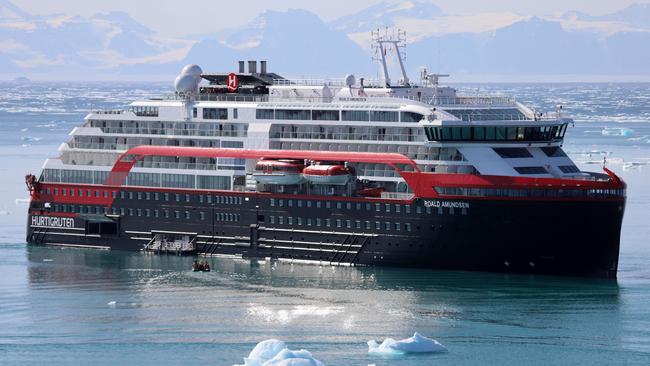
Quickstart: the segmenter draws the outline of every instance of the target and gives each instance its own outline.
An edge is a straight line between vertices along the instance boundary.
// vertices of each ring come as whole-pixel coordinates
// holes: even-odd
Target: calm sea
[[[20,200],[28,197],[22,179],[27,172],[37,173],[46,157],[57,155],[57,148],[90,109],[120,107],[137,97],[159,96],[167,84],[92,84],[72,83],[18,84],[0,83],[0,346],[0,364],[60,364],[93,365],[180,364],[227,365],[240,362],[258,341],[274,337],[284,340],[293,349],[306,348],[327,365],[461,365],[650,364],[650,165],[650,105],[650,84],[514,84],[458,85],[466,94],[493,92],[511,94],[541,110],[555,110],[556,103],[577,121],[568,131],[565,148],[582,169],[598,171],[603,160],[629,184],[627,209],[623,225],[620,268],[618,281],[384,268],[348,268],[229,259],[211,259],[212,273],[190,273],[191,258],[101,251],[26,246],[24,239],[26,205]],[[405,338],[417,331],[438,340],[451,350],[446,354],[385,358],[368,356],[366,342],[371,339]],[[555,224],[572,225],[572,221]]]

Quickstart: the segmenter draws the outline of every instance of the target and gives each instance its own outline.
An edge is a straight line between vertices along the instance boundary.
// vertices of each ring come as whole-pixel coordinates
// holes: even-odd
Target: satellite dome
[[[356,79],[354,75],[352,74],[347,74],[345,78],[345,82],[346,86],[351,87],[356,84]]]
[[[196,92],[198,85],[197,79],[194,75],[188,74],[179,74],[175,80],[174,85],[176,91],[180,93],[185,93]]]
[[[194,64],[188,64],[182,69],[181,74],[187,74],[195,76],[200,76],[203,72],[201,68],[198,65]]]

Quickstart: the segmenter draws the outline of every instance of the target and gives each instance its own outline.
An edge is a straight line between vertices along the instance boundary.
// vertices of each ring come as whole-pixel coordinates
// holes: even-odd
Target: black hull
[[[65,225],[38,225],[38,216],[49,216],[53,212],[42,212],[28,218],[27,242],[34,244],[84,246],[118,250],[142,250],[156,233],[186,234],[192,238],[194,253],[205,255],[230,255],[320,262],[324,264],[377,265],[439,269],[542,274],[615,278],[617,273],[621,225],[625,204],[624,200],[580,201],[466,200],[461,202],[440,200],[417,200],[411,205],[357,201],[290,199],[272,199],[268,196],[244,195],[208,203],[193,196],[188,200],[170,202],[140,199],[116,199],[113,206],[118,212],[114,219],[118,232],[108,234],[89,226],[95,218],[78,214],[73,223]],[[154,209],[158,211],[159,217],[153,218]]]

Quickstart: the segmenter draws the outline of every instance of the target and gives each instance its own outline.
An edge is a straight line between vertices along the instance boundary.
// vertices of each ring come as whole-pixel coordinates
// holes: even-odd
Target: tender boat
[[[302,173],[304,166],[304,164],[294,160],[286,160],[261,160],[257,162],[255,171],[252,175],[258,183],[264,184],[287,185],[294,185],[303,183],[305,180]]]
[[[314,184],[339,185],[345,185],[354,177],[354,170],[350,167],[340,164],[314,164],[303,169],[303,175],[306,180]]]

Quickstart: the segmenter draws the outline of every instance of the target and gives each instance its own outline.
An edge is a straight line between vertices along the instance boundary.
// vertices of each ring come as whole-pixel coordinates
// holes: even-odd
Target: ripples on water
[[[623,175],[630,187],[622,238],[620,280],[614,281],[379,268],[353,268],[211,258],[213,273],[188,272],[192,258],[86,250],[28,247],[23,242],[26,207],[14,201],[25,196],[22,178],[27,170],[37,171],[47,155],[51,156],[89,108],[114,108],[140,96],[159,96],[160,84],[54,84],[19,86],[0,84],[0,115],[5,133],[0,135],[0,173],[5,177],[0,186],[0,281],[0,364],[47,362],[51,364],[169,364],[196,363],[225,366],[240,361],[258,341],[274,336],[287,342],[292,349],[305,348],[328,365],[350,365],[579,364],[650,364],[650,253],[648,249],[650,196],[648,167],[623,169],[623,162],[650,159],[650,145],[637,137],[650,136],[649,84],[462,85],[465,91],[502,92],[514,95],[539,109],[552,109],[557,100],[580,121],[569,131],[565,148],[583,169],[599,170],[593,162],[606,152],[612,168]],[[409,337],[415,331],[436,338],[451,349],[448,354],[391,358],[368,357],[366,340]],[[621,126],[633,130],[632,136],[603,136],[601,129]]]

